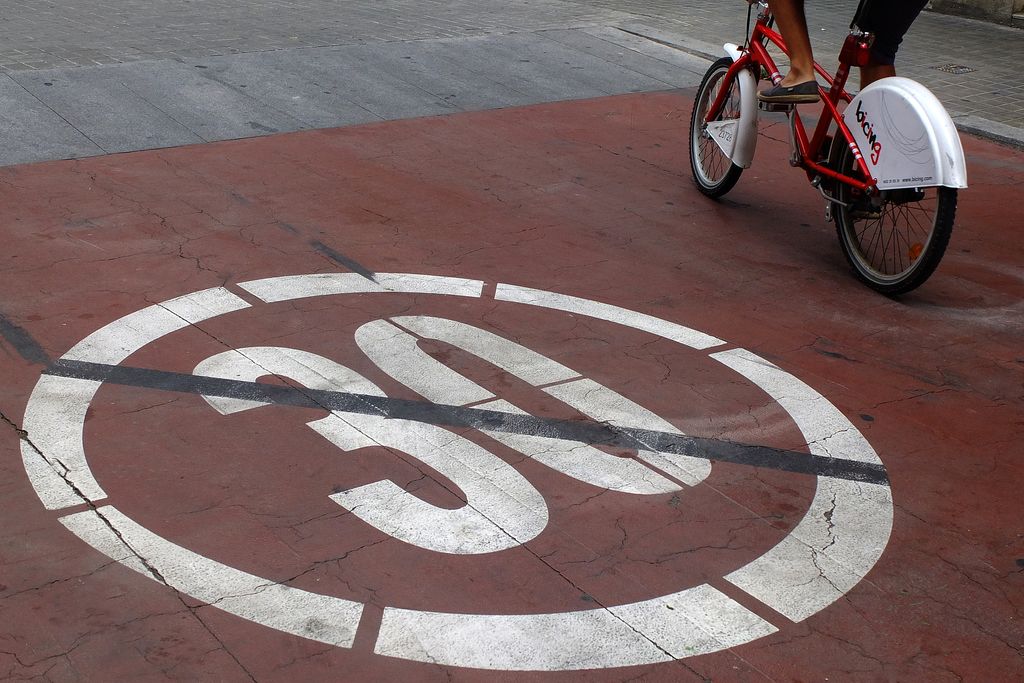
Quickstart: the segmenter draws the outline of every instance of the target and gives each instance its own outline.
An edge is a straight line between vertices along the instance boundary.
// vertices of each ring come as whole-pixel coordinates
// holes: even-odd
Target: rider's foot
[[[776,85],[764,91],[758,92],[757,96],[760,101],[772,103],[785,104],[815,103],[820,99],[817,81],[811,80],[791,86]]]

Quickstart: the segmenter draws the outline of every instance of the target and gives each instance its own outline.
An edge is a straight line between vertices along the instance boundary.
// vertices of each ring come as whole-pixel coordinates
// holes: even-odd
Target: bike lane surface
[[[784,126],[763,125],[758,158],[724,202],[710,202],[692,187],[685,154],[690,102],[685,94],[662,92],[474,113],[3,169],[0,178],[8,256],[2,284],[4,460],[3,603],[12,627],[0,646],[4,675],[46,675],[54,679],[283,678],[594,680],[857,678],[1007,678],[1021,666],[1020,587],[1024,548],[1015,513],[1022,468],[1013,455],[1021,433],[1022,247],[1010,230],[1007,208],[1024,172],[1021,154],[966,138],[970,177],[948,255],[930,282],[899,302],[879,297],[851,279],[817,198],[785,164]]]

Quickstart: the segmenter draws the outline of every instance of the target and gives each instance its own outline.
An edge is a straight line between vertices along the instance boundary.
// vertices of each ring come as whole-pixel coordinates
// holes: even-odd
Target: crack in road
[[[124,537],[116,525],[101,512],[98,506],[81,491],[68,477],[68,468],[56,458],[52,460],[46,457],[38,447],[30,441],[26,433],[21,438],[29,445],[36,454],[46,462],[57,475],[61,477],[69,488],[110,531],[117,539],[123,548],[141,564],[154,580],[170,589],[174,595],[199,623],[221,646],[224,650],[255,683],[256,678],[226,646],[207,623],[203,620],[194,607],[190,606],[185,600],[181,592],[169,583],[144,555],[135,549]],[[59,464],[63,471],[53,467],[54,463]],[[10,423],[5,416],[4,421]]]

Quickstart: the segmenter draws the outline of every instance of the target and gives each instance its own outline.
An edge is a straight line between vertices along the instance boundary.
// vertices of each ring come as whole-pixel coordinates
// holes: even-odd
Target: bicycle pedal
[[[791,113],[794,109],[796,105],[789,103],[767,102],[758,100],[758,108],[763,111],[772,112]]]

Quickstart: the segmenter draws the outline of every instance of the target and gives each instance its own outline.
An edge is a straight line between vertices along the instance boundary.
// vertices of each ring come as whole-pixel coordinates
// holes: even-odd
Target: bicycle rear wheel
[[[724,78],[733,62],[727,57],[715,62],[707,71],[697,91],[690,123],[690,159],[693,178],[699,190],[709,197],[716,198],[725,194],[735,185],[743,169],[731,162],[718,145],[707,133],[705,119],[708,110],[725,84]],[[727,85],[729,89],[722,110],[716,120],[738,119],[740,114],[740,95],[738,83],[735,79]]]
[[[944,254],[951,235],[957,203],[957,189],[945,187],[935,187],[882,191],[877,197],[869,198],[862,192],[845,184],[839,184],[836,197],[843,203],[834,203],[833,208],[838,236],[844,255],[859,280],[882,294],[893,296],[909,292],[924,283],[934,271]],[[845,144],[838,168],[850,171],[854,168],[853,153]]]

